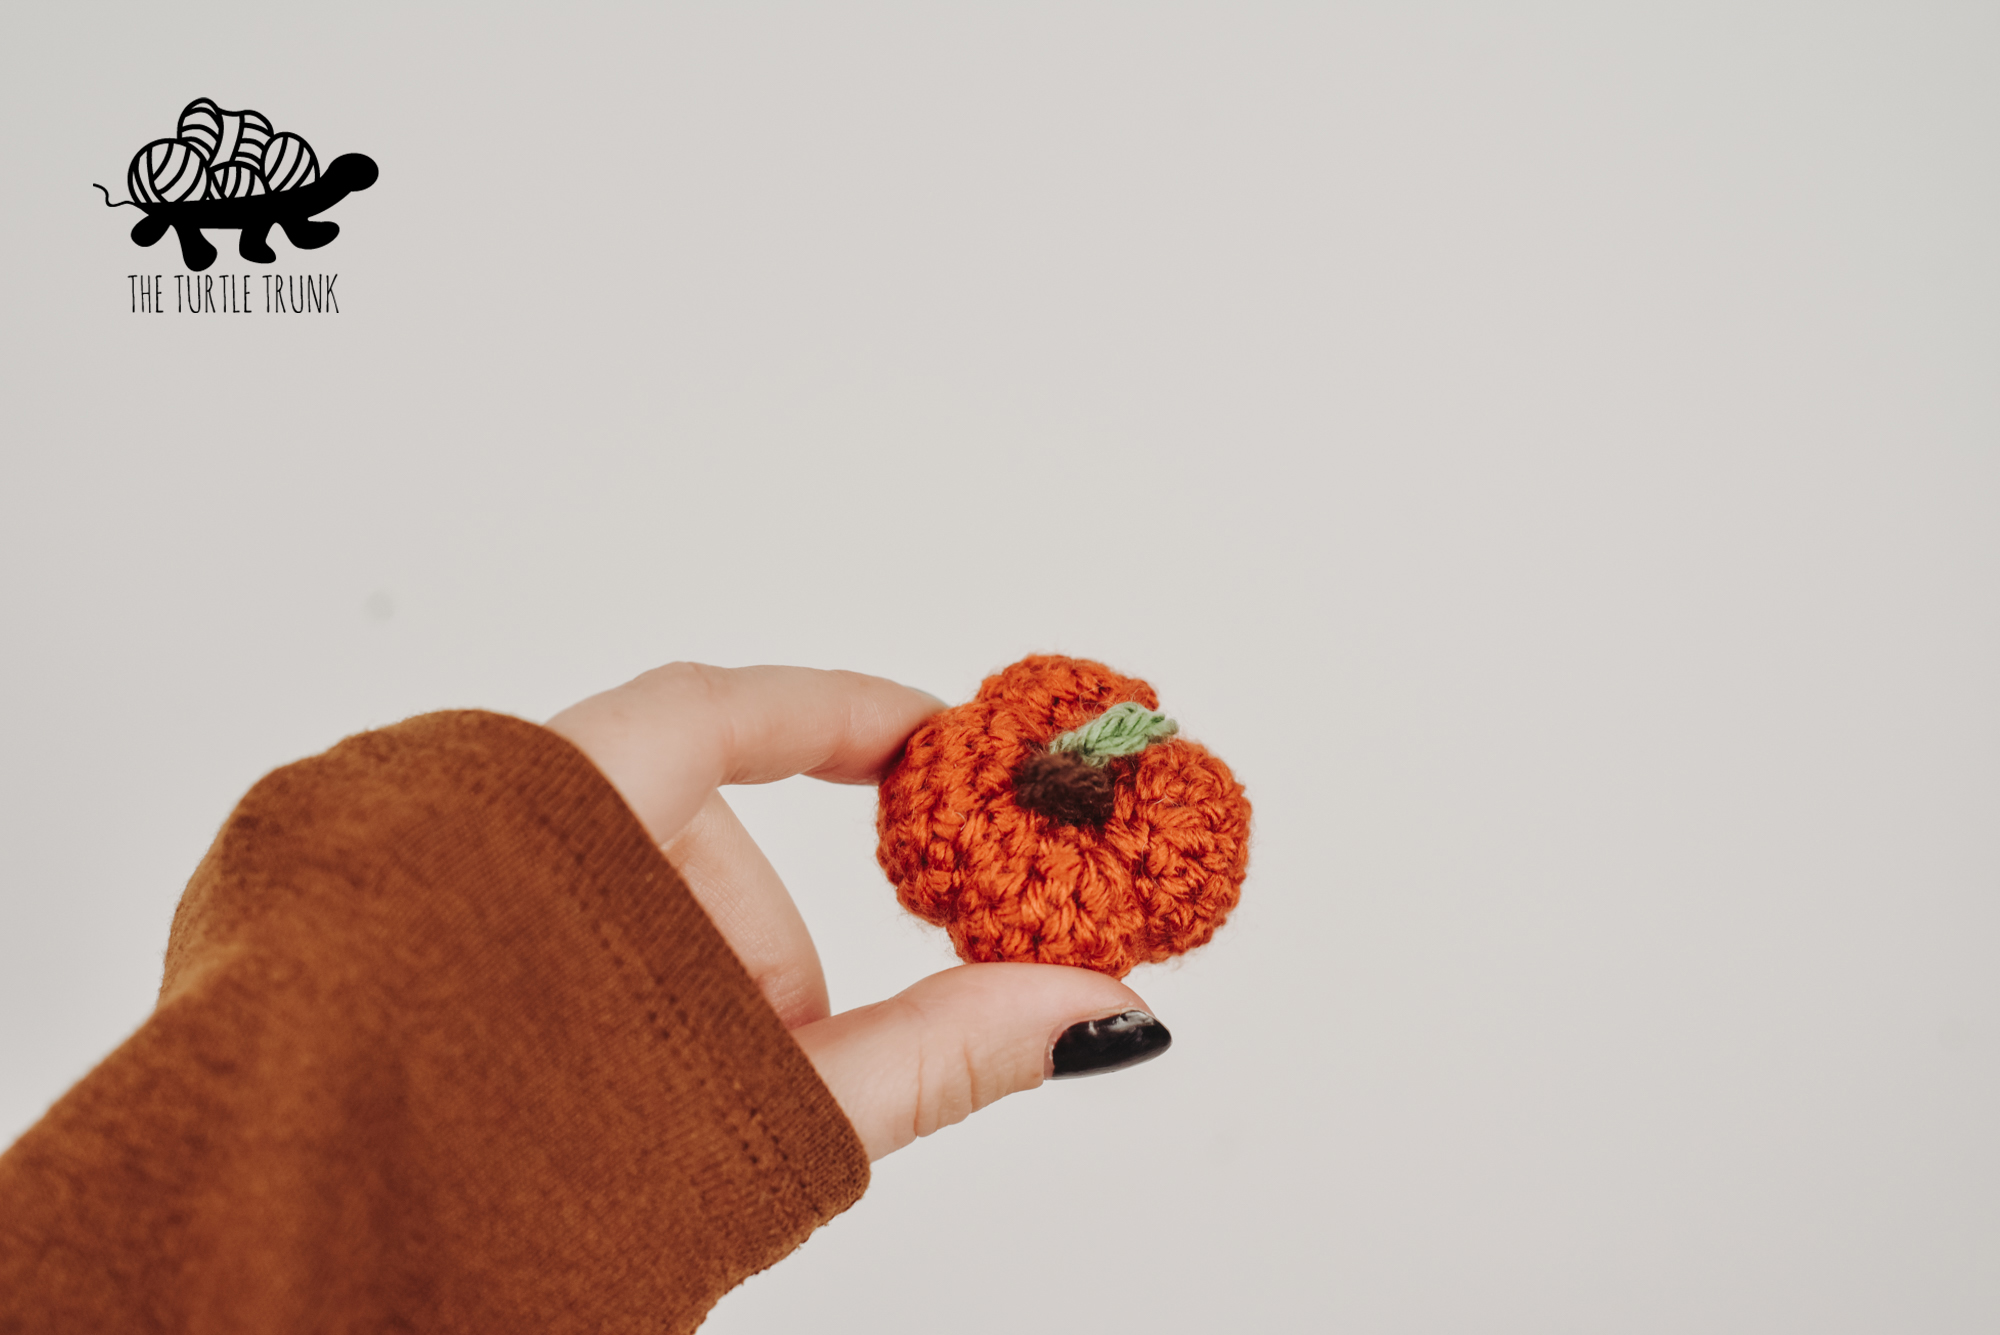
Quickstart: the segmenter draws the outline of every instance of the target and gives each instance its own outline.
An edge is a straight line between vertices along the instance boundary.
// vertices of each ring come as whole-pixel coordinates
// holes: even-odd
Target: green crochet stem
[[[1113,758],[1137,753],[1151,743],[1173,737],[1178,731],[1177,723],[1162,713],[1154,712],[1135,702],[1126,702],[1117,705],[1083,726],[1060,735],[1049,743],[1050,752],[1073,752],[1091,766],[1102,766]]]

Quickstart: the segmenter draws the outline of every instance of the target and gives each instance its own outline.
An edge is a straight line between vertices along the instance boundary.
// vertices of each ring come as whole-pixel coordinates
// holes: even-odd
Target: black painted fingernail
[[[1135,1009],[1112,1017],[1078,1023],[1065,1030],[1052,1046],[1052,1079],[1074,1078],[1119,1070],[1151,1060],[1165,1052],[1173,1042],[1169,1030],[1149,1013]]]

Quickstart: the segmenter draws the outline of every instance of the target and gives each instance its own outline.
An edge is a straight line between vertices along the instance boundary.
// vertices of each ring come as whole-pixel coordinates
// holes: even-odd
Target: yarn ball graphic
[[[269,193],[269,186],[262,173],[255,168],[239,161],[229,161],[210,169],[211,184],[210,192],[213,197],[227,199],[246,198]]]
[[[297,134],[288,131],[275,134],[263,148],[262,169],[271,190],[282,191],[304,186],[318,179],[320,171],[316,156],[307,141]]]
[[[212,165],[235,160],[253,168],[260,168],[267,143],[273,136],[273,125],[263,114],[255,110],[231,111],[222,109],[212,100],[204,97],[196,99],[183,109],[178,122],[179,137],[195,145]]]
[[[906,909],[945,929],[965,962],[1017,961],[1072,965],[1121,977],[1139,964],[1162,961],[1206,943],[1238,902],[1248,863],[1251,806],[1227,765],[1199,744],[1180,737],[1149,684],[1088,660],[1038,654],[987,678],[972,702],[936,714],[919,727],[880,786],[877,858]]]
[[[135,155],[128,170],[127,185],[133,199],[155,204],[200,200],[209,197],[210,183],[206,158],[193,143],[178,138],[150,142]]]

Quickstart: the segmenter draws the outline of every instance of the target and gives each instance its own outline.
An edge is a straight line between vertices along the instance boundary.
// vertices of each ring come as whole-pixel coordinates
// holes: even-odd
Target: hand
[[[681,875],[848,1115],[872,1161],[1009,1094],[1034,1087],[1050,1076],[1116,1069],[1161,1053],[1170,1039],[1135,992],[1108,976],[1080,969],[1038,964],[981,964],[947,969],[884,1001],[831,1016],[820,961],[803,919],[780,879],[717,790],[724,784],[762,783],[802,774],[834,782],[875,783],[919,722],[944,706],[937,698],[874,676],[784,667],[729,669],[674,663],[571,707],[547,724],[581,749],[615,787]]]

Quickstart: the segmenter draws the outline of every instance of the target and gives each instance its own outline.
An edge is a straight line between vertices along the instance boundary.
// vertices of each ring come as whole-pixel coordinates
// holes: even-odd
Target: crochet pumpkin
[[[1079,966],[1121,977],[1138,964],[1163,960],[1206,943],[1237,902],[1247,867],[1250,805],[1228,767],[1199,744],[1180,738],[1149,684],[1088,660],[1033,655],[987,679],[972,702],[935,714],[916,731],[880,787],[878,859],[905,908],[948,931],[960,957],[968,962],[1023,961]]]

